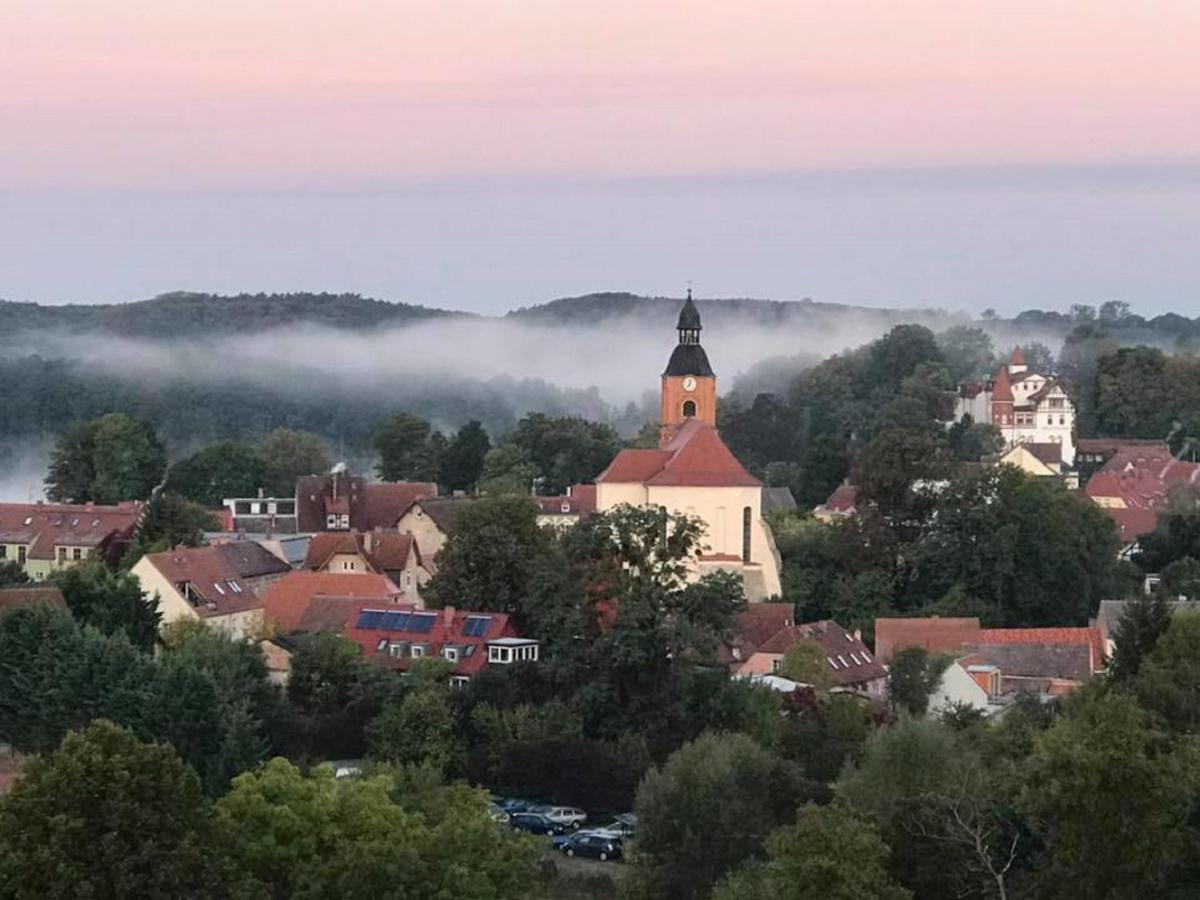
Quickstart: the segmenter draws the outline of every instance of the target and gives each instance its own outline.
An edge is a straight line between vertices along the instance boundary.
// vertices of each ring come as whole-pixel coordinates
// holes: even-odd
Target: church
[[[657,449],[623,449],[596,481],[596,508],[601,512],[622,504],[663,507],[669,511],[699,517],[705,524],[704,549],[694,563],[695,577],[724,569],[742,575],[748,602],[759,602],[780,594],[780,560],[769,527],[763,517],[763,488],[761,482],[745,469],[721,439],[716,429],[717,380],[700,340],[701,317],[689,291],[677,323],[678,342],[661,377],[660,443]]]

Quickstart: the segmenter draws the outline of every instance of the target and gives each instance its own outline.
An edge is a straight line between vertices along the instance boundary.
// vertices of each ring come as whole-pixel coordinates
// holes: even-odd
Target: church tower
[[[701,320],[689,287],[686,300],[678,319],[678,342],[662,375],[661,437],[664,444],[689,419],[696,419],[716,428],[716,377],[700,342]]]

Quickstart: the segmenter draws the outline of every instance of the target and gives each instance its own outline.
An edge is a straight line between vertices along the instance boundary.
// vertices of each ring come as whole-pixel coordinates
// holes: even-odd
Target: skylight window
[[[214,587],[218,594],[224,596],[225,592],[220,584],[214,582]]]
[[[235,594],[239,594],[243,592],[239,584],[235,581],[229,581],[228,584],[229,586]]]
[[[827,657],[828,662],[831,668],[836,670],[838,667],[836,661],[831,657]]]

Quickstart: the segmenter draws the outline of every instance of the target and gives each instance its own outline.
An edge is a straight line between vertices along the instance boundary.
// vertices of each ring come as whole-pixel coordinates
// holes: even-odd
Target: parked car
[[[489,805],[489,816],[495,821],[506,824],[510,821],[510,813],[493,801]]]
[[[595,858],[601,861],[614,860],[622,858],[623,849],[621,840],[612,836],[588,831],[582,831],[571,835],[562,841],[554,841],[558,847],[568,858],[578,856]]]
[[[637,816],[632,812],[615,816],[612,820],[602,825],[588,828],[588,832],[606,834],[623,840],[634,837],[637,827]]]
[[[517,812],[537,812],[541,811],[537,804],[527,800],[518,798],[513,798],[493,797],[493,803],[501,809],[510,814]]]
[[[578,808],[559,806],[540,807],[538,811],[553,821],[560,823],[572,829],[578,829],[587,819],[587,814]]]
[[[569,826],[554,821],[542,813],[524,812],[510,813],[509,824],[514,828],[534,834],[552,835],[561,834],[567,831]]]

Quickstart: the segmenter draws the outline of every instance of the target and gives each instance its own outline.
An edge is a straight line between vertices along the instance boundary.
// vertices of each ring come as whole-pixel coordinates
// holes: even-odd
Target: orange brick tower
[[[689,287],[686,301],[680,313],[677,326],[678,342],[662,375],[662,396],[660,441],[664,444],[672,438],[680,427],[690,419],[696,419],[712,427],[716,428],[716,377],[700,342],[701,320]]]

